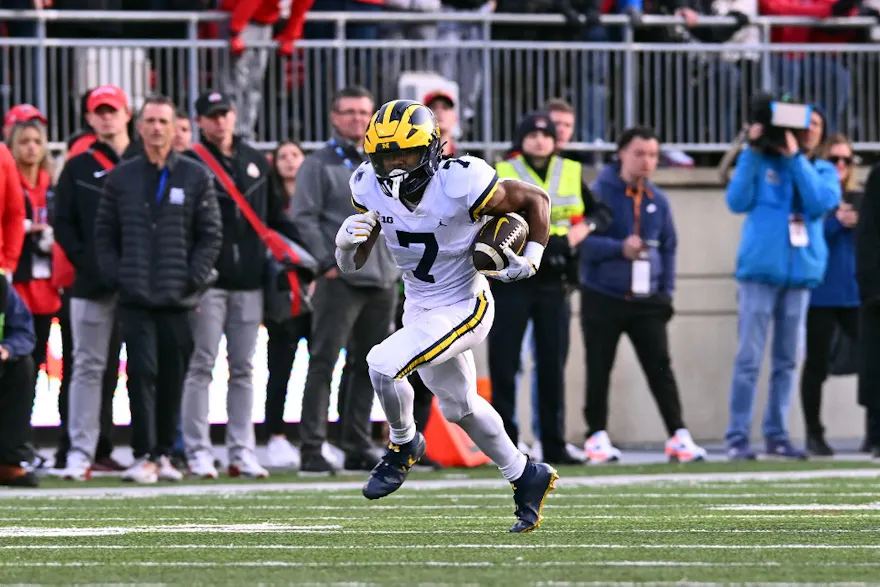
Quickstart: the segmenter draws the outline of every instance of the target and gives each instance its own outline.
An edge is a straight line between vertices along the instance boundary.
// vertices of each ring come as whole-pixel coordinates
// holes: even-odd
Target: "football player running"
[[[364,265],[378,236],[382,233],[403,274],[406,298],[402,327],[372,349],[367,357],[371,379],[390,425],[390,444],[381,462],[374,468],[362,491],[367,499],[379,499],[398,489],[426,450],[425,438],[416,429],[413,414],[413,390],[406,377],[415,370],[438,400],[444,418],[462,427],[481,451],[492,459],[513,488],[517,519],[510,532],[532,532],[541,523],[543,503],[559,475],[550,465],[532,462],[509,440],[497,411],[476,392],[476,371],[472,349],[486,338],[494,319],[494,304],[486,277],[473,267],[471,245],[487,217],[523,212],[529,225],[529,239],[521,256],[506,248],[509,265],[502,270],[484,273],[505,282],[529,278],[537,272],[549,236],[550,198],[544,190],[513,179],[500,182],[493,168],[481,159],[469,156],[441,160],[440,132],[432,112],[422,104],[404,99],[385,103],[371,118],[363,146],[370,159],[359,166],[351,178],[352,204],[359,213],[347,218],[336,235],[336,260],[343,273],[356,271]]]

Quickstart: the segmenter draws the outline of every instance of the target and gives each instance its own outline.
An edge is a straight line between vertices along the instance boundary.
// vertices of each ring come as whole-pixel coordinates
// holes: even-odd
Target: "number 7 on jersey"
[[[431,269],[439,251],[439,247],[434,233],[413,233],[401,231],[396,231],[399,245],[409,248],[411,244],[419,244],[424,245],[424,250],[423,255],[416,268],[413,272],[413,276],[422,281],[429,283],[435,283],[435,279],[430,273]]]

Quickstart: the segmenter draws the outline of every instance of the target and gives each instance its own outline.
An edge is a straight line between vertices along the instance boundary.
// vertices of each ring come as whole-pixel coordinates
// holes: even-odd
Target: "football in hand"
[[[528,224],[523,217],[515,213],[509,213],[502,216],[494,217],[482,227],[475,239],[472,249],[472,256],[474,267],[479,271],[500,271],[507,267],[509,262],[503,251],[505,247],[510,247],[513,253],[520,255],[527,241],[529,230]]]

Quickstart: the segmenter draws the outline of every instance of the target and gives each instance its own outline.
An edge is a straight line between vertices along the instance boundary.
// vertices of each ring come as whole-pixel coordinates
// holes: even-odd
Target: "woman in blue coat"
[[[827,216],[824,223],[824,233],[828,251],[828,262],[823,282],[812,290],[807,317],[806,356],[801,379],[801,397],[807,437],[807,449],[812,456],[833,456],[833,449],[825,442],[821,416],[822,386],[828,374],[832,338],[837,328],[856,341],[858,328],[859,289],[856,280],[855,248],[853,231],[858,221],[858,212],[851,197],[857,190],[854,174],[852,145],[845,135],[838,133],[828,138],[820,149],[819,157],[832,163],[838,172],[844,196],[838,208]]]

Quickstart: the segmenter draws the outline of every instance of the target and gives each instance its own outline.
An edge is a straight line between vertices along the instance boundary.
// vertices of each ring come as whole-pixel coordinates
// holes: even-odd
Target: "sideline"
[[[139,497],[225,495],[276,492],[352,491],[361,489],[363,480],[354,481],[265,483],[257,482],[246,484],[210,484],[133,486],[127,487],[87,487],[88,482],[71,482],[72,486],[68,488],[42,489],[0,489],[0,499],[27,498],[78,498]],[[765,471],[757,472],[688,474],[674,473],[652,474],[632,474],[562,477],[556,486],[564,489],[580,487],[610,487],[639,484],[664,483],[750,482],[817,479],[858,478],[880,478],[880,468],[865,469],[839,469],[795,471]],[[494,479],[467,479],[411,480],[406,483],[405,490],[427,490],[497,488],[510,487],[500,475]]]

